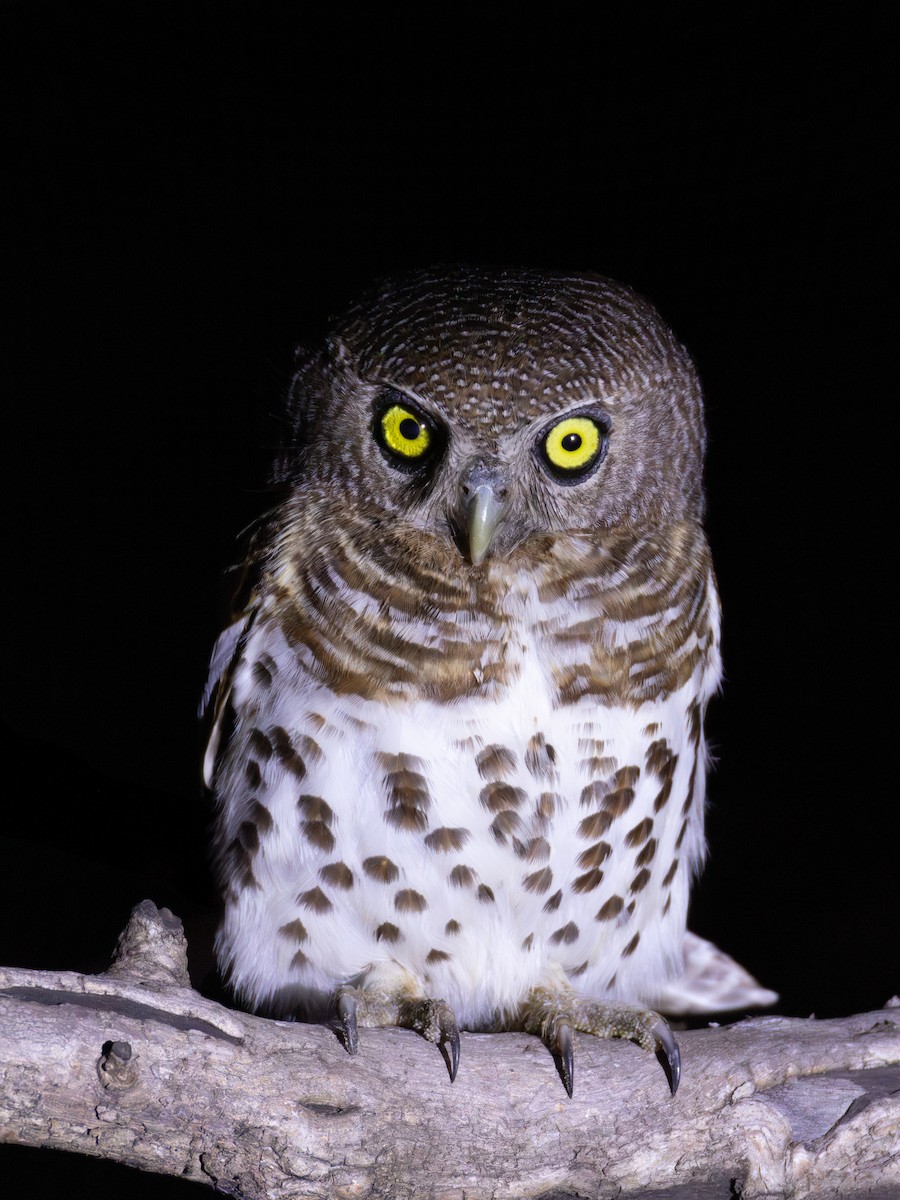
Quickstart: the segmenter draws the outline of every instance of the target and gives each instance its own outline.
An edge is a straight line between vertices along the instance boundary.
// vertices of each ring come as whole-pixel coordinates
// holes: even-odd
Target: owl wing
[[[202,769],[202,778],[206,787],[212,789],[219,753],[230,735],[231,715],[230,701],[236,670],[242,658],[244,647],[254,625],[261,600],[260,590],[264,546],[277,510],[273,509],[264,514],[241,535],[245,542],[244,556],[231,570],[235,580],[229,606],[232,619],[214,644],[207,678],[199,707],[198,716],[206,719],[209,731]]]
[[[255,596],[244,612],[225,629],[214,644],[209,671],[199,710],[200,715],[209,719],[209,734],[203,761],[202,775],[205,786],[212,790],[219,751],[227,737],[231,711],[229,703],[236,669],[242,658],[244,646],[253,627],[258,609],[258,603]]]
[[[778,994],[764,987],[731,957],[712,943],[687,930],[683,941],[684,968],[682,974],[670,980],[651,1000],[653,1006],[668,1014],[677,1015],[708,1014],[750,1008],[767,1007],[778,1001]]]

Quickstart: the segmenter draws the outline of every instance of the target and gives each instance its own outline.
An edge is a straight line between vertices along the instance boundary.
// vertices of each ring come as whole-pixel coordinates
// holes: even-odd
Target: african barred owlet
[[[601,277],[460,269],[421,272],[383,283],[347,313],[295,376],[290,397],[291,435],[277,469],[287,497],[262,530],[252,557],[258,578],[252,602],[215,647],[211,678],[217,716],[207,758],[207,778],[218,800],[217,854],[226,907],[217,945],[220,961],[242,1000],[274,1015],[337,1020],[352,1054],[359,1026],[404,1025],[438,1043],[454,1077],[459,1057],[459,1030],[520,1029],[544,1037],[572,1094],[573,1031],[631,1039],[660,1056],[674,1092],[680,1072],[676,1040],[652,1005],[708,1011],[771,999],[726,956],[686,932],[687,891],[704,854],[705,706],[720,681],[719,604],[702,520],[704,431],[700,388],[689,357],[651,307],[628,289]]]

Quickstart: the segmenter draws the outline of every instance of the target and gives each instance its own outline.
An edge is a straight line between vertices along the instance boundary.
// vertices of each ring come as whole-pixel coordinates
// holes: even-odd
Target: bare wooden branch
[[[567,1100],[550,1055],[537,1039],[523,1035],[464,1035],[459,1076],[452,1086],[438,1051],[409,1031],[362,1030],[358,1058],[351,1059],[331,1029],[266,1020],[224,1009],[189,988],[183,931],[177,918],[146,901],[135,909],[110,971],[99,976],[0,968],[0,1018],[2,1022],[0,1140],[67,1149],[201,1182],[246,1198],[434,1198],[535,1197],[543,1200],[628,1195],[684,1186],[692,1196],[730,1193],[749,1197],[814,1195],[900,1187],[900,1000],[891,1000],[884,1011],[825,1021],[767,1017],[680,1034],[684,1079],[674,1100],[654,1059],[630,1044],[579,1039],[575,1099]]]

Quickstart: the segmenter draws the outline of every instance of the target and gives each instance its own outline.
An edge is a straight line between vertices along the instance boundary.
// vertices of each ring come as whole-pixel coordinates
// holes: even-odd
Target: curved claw
[[[337,1002],[337,1010],[343,1031],[345,1047],[351,1056],[356,1055],[358,1050],[358,1024],[357,1019],[358,1001],[350,989],[343,989],[338,993]]]
[[[680,1050],[668,1024],[661,1018],[650,1030],[656,1044],[656,1055],[666,1075],[670,1087],[671,1095],[675,1095],[680,1082],[681,1066]]]
[[[560,1023],[557,1028],[554,1049],[558,1070],[562,1081],[569,1098],[573,1097],[574,1079],[574,1041],[571,1027],[565,1023]]]
[[[441,1021],[441,1040],[439,1045],[447,1065],[451,1082],[455,1081],[458,1068],[460,1051],[460,1039],[458,1027],[455,1018],[451,1021]]]

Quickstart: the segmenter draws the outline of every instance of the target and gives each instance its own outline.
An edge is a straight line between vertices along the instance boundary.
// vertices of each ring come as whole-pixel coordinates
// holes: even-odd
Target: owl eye
[[[554,425],[539,444],[540,458],[555,476],[562,480],[574,481],[583,477],[599,464],[605,452],[607,443],[607,430],[598,420],[589,416],[575,416],[566,418]]]
[[[430,419],[408,403],[390,402],[376,413],[375,434],[377,440],[391,463],[401,469],[417,469],[430,459],[437,447],[438,431]]]

